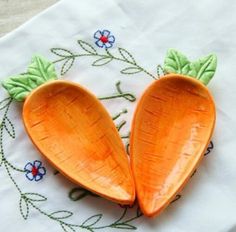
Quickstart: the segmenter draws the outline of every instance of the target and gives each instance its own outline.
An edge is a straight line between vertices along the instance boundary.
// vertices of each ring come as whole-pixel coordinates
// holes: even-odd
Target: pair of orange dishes
[[[79,85],[68,81],[54,80],[54,70],[43,78],[48,81],[31,90],[17,92],[15,88],[22,84],[30,85],[29,78],[35,83],[39,80],[30,74],[38,60],[43,58],[35,57],[29,69],[28,76],[22,76],[9,79],[3,85],[15,100],[24,100],[23,111],[23,119],[25,127],[33,143],[52,165],[69,179],[75,183],[107,199],[120,204],[133,204],[137,195],[138,201],[142,212],[147,216],[153,216],[159,214],[171,202],[186,183],[198,165],[211,138],[215,122],[215,108],[213,99],[207,88],[200,81],[188,76],[177,74],[168,74],[153,82],[144,92],[136,108],[132,124],[130,143],[130,163],[119,134],[108,112],[94,95]]]

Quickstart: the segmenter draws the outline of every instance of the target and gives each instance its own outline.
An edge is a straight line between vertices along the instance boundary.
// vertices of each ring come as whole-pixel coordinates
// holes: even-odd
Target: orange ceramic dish
[[[43,155],[63,174],[71,180],[76,183],[95,193],[112,201],[122,204],[132,204],[135,198],[135,191],[128,160],[123,144],[116,128],[111,118],[105,109],[95,96],[79,85],[66,81],[49,81],[32,91],[27,97],[24,103],[23,112],[23,118],[26,130],[33,142]]]
[[[137,196],[142,212],[147,216],[153,216],[159,214],[171,202],[186,183],[198,165],[209,143],[213,130],[215,122],[215,107],[213,99],[207,88],[199,81],[193,78],[174,74],[169,74],[151,84],[143,95],[137,106],[132,125],[130,146],[131,150],[131,166],[135,180]]]

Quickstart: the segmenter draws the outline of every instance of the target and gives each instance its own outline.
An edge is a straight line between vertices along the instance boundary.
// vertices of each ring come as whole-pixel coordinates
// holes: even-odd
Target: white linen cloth
[[[232,0],[200,0],[196,1],[152,0],[145,1],[137,0],[117,1],[105,0],[63,0],[34,18],[13,32],[0,39],[0,76],[1,80],[9,76],[24,72],[33,54],[40,53],[52,61],[58,59],[56,55],[50,52],[50,48],[65,48],[76,53],[79,48],[77,40],[81,39],[93,45],[101,54],[104,49],[96,47],[93,35],[97,30],[109,29],[116,40],[110,51],[116,53],[119,46],[131,52],[139,64],[155,76],[157,64],[163,64],[165,55],[168,48],[175,48],[183,52],[193,60],[213,52],[217,54],[218,60],[217,72],[208,87],[214,96],[217,108],[217,118],[216,127],[213,138],[214,148],[209,155],[204,158],[196,174],[182,191],[182,198],[172,204],[159,216],[153,219],[149,219],[144,216],[130,222],[138,231],[179,232],[236,232],[236,145],[235,141],[236,121],[236,80],[234,70],[236,59],[235,49],[236,45],[236,2]],[[38,207],[49,214],[57,210],[69,210],[75,214],[71,217],[64,220],[74,224],[80,224],[93,215],[103,214],[102,218],[97,222],[96,227],[110,225],[121,216],[123,209],[115,204],[103,199],[88,196],[79,201],[71,201],[68,197],[68,193],[75,185],[71,183],[60,174],[54,175],[54,170],[38,152],[32,144],[24,130],[21,115],[22,103],[13,103],[9,115],[15,126],[16,136],[14,140],[8,137],[3,140],[6,158],[15,166],[23,168],[26,163],[36,160],[41,160],[48,173],[38,182],[28,180],[23,173],[11,170],[12,175],[23,192],[32,192],[41,194],[47,197],[47,201],[35,202]],[[115,83],[120,80],[122,90],[132,93],[139,99],[143,91],[153,80],[143,72],[132,75],[124,75],[119,72],[128,65],[114,60],[105,66],[97,67],[90,66],[95,58],[80,57],[76,59],[74,65],[63,78],[77,82],[86,87],[98,96],[106,96],[116,93]],[[17,231],[42,232],[48,231],[53,232],[63,231],[59,222],[51,219],[30,206],[27,221],[22,218],[19,207],[20,195],[10,179],[5,168],[0,166],[0,231],[13,232]],[[115,123],[125,119],[128,123],[120,130],[125,135],[129,130],[133,112],[137,102],[132,103],[123,99],[117,99],[102,101],[112,116],[124,109],[128,109],[128,113],[121,116]],[[121,229],[117,228],[107,227],[102,229],[94,229],[94,231],[131,231],[126,228]],[[127,211],[126,219],[131,218],[136,212],[136,207]],[[8,93],[1,87],[0,96],[2,100]],[[56,66],[59,75],[62,64],[57,62]],[[78,227],[75,231],[89,231],[84,228]],[[66,227],[65,231],[73,231]]]

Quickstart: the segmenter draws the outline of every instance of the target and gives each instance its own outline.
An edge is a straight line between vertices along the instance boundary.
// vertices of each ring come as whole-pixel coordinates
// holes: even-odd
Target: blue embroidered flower
[[[42,162],[37,160],[36,159],[33,163],[29,162],[25,165],[24,170],[26,172],[25,176],[26,174],[27,179],[31,181],[33,180],[37,181],[41,180],[46,173],[46,169],[43,167],[42,166]]]
[[[109,30],[104,30],[102,31],[98,30],[94,33],[94,37],[96,40],[95,44],[100,47],[103,48],[103,47],[108,48],[112,47],[114,42],[115,42],[115,37],[113,35],[109,35],[111,34]]]

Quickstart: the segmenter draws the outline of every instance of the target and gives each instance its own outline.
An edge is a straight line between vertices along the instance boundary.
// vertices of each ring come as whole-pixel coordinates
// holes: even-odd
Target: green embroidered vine
[[[128,141],[125,146],[126,150],[126,152],[130,157],[130,145],[129,141]]]
[[[131,102],[132,102],[136,101],[136,97],[132,94],[127,92],[123,92],[120,87],[121,83],[119,80],[116,84],[116,88],[118,93],[116,94],[104,97],[98,97],[99,100],[105,100],[119,98],[123,98]]]
[[[123,48],[118,48],[118,50],[119,56],[113,55],[109,49],[105,49],[105,53],[100,53],[90,44],[84,41],[78,39],[78,43],[80,47],[83,52],[81,53],[76,53],[76,54],[72,52],[67,49],[61,48],[53,48],[52,47],[51,52],[61,58],[58,59],[53,62],[54,63],[64,62],[61,68],[61,75],[65,75],[70,69],[73,65],[75,61],[76,58],[83,57],[93,57],[97,60],[93,61],[92,66],[96,67],[105,65],[115,60],[124,63],[128,64],[128,66],[121,70],[120,73],[129,75],[138,73],[143,72],[149,76],[154,79],[158,79],[155,76],[145,69],[138,64],[130,52]]]
[[[0,123],[0,167],[2,164],[6,165],[16,171],[20,172],[24,172],[24,170],[14,166],[7,160],[4,154],[3,141],[3,135],[4,131],[12,138],[14,139],[15,137],[15,131],[13,123],[11,121],[7,115],[9,108],[12,102],[12,100],[9,96],[8,98],[6,98],[1,101],[0,102],[0,111],[1,111],[5,110],[3,114],[3,117]]]
[[[122,128],[127,122],[124,120],[120,122],[116,127],[119,132]]]
[[[127,109],[123,109],[123,110],[112,117],[112,120],[116,120],[117,119],[123,114],[124,114],[128,113]]]

